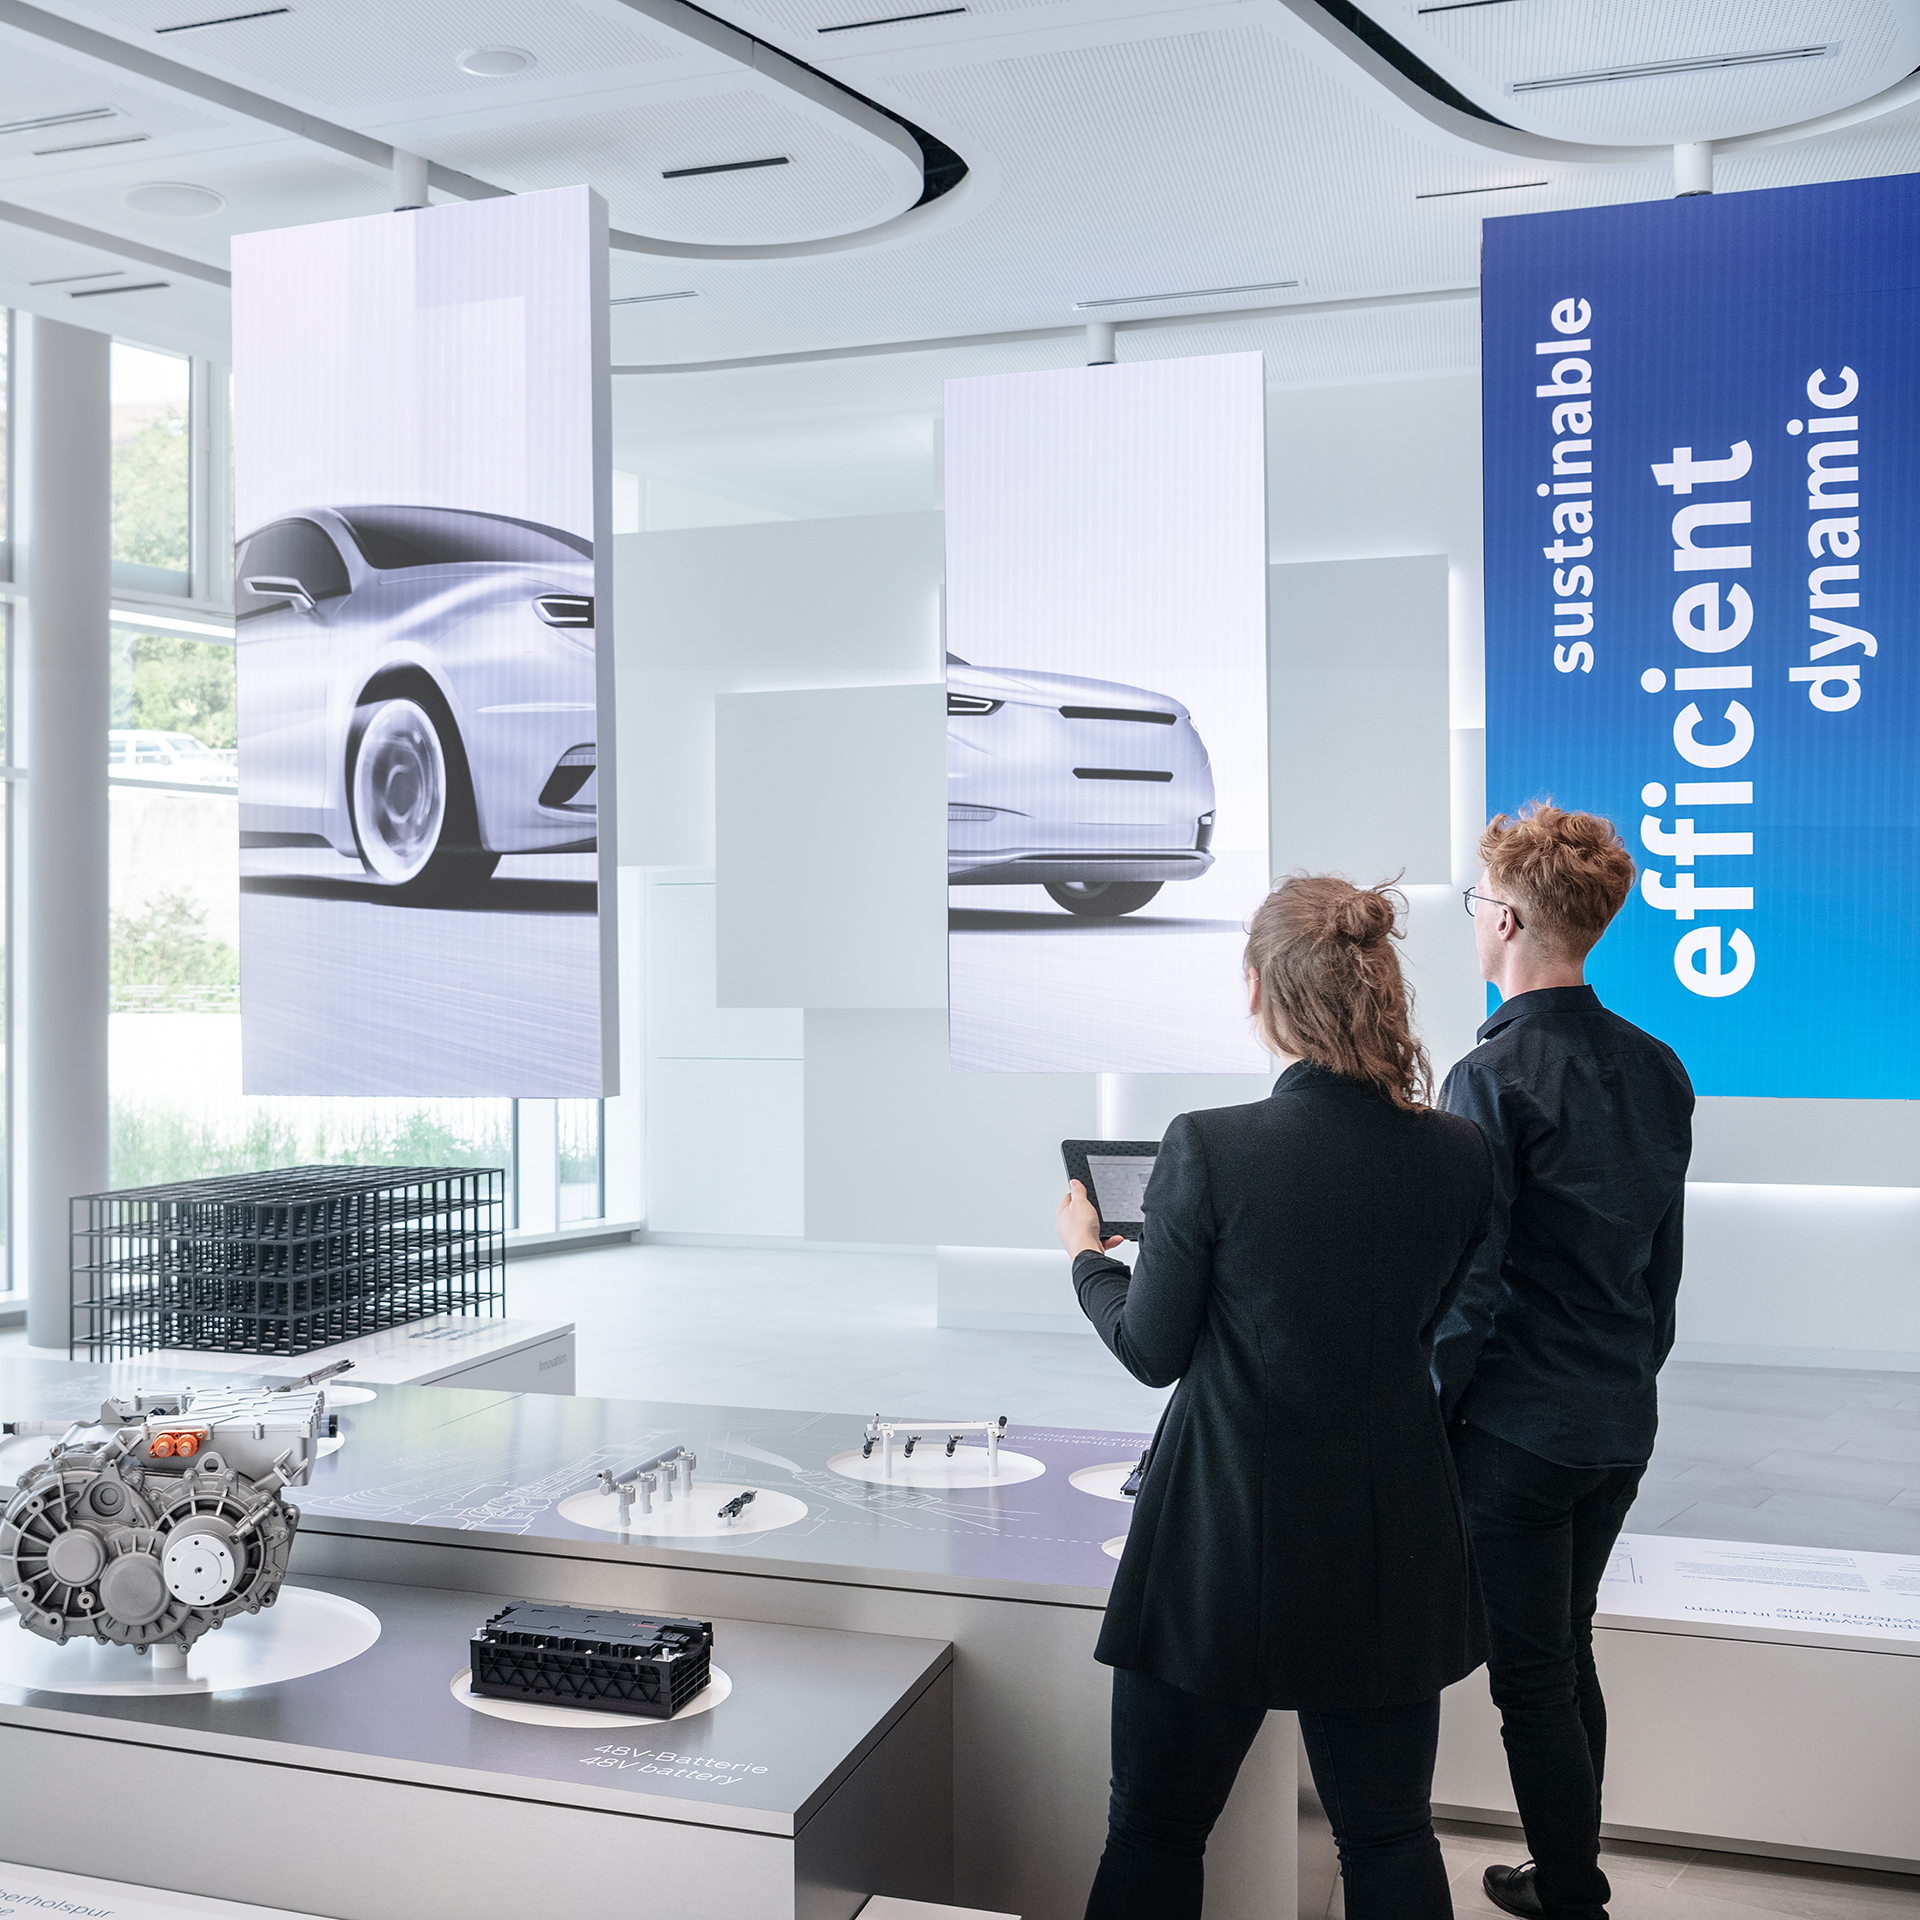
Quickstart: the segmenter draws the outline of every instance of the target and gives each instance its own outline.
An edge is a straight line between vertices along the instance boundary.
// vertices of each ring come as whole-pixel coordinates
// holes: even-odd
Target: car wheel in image
[[[437,718],[417,700],[400,696],[370,703],[359,710],[354,731],[348,785],[352,826],[369,877],[378,884],[419,894],[453,891],[478,884],[490,875],[498,858],[477,850],[474,810],[456,737],[451,754]]]
[[[1057,903],[1073,914],[1084,917],[1113,918],[1132,912],[1148,903],[1160,892],[1162,883],[1084,882],[1046,883],[1046,891]]]

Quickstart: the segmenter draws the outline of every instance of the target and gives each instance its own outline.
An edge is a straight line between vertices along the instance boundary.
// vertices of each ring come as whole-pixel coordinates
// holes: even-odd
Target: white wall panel
[[[1340,872],[1363,886],[1401,873],[1411,883],[1444,883],[1450,878],[1449,775],[1448,563],[1444,554],[1276,565],[1270,569],[1270,725],[1272,866],[1276,875],[1297,867]]]
[[[806,1016],[807,1237],[817,1240],[1021,1248],[1057,1248],[1051,1222],[1065,1180],[1058,1143],[1097,1131],[1095,1080],[1091,1075],[1005,1075],[949,1072],[945,1014],[936,1010],[843,1011],[809,1010]]]
[[[715,887],[709,870],[651,872],[644,876],[647,992],[646,1149],[647,1225],[655,1231],[797,1237],[802,1234],[805,1143],[801,1015],[795,1010],[722,1010],[715,1003]]]
[[[714,858],[714,699],[721,691],[924,683],[941,679],[939,592],[943,572],[942,515],[922,512],[630,534],[615,539],[615,615],[621,855],[640,866],[706,864]]]
[[[940,684],[721,695],[717,704],[718,1001],[722,1007],[943,1008],[946,1001],[945,704]]]

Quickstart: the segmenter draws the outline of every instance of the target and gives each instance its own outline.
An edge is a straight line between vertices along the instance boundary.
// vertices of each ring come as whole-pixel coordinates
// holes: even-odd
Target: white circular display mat
[[[1107,1499],[1132,1503],[1132,1498],[1121,1491],[1124,1482],[1135,1470],[1138,1464],[1137,1460],[1083,1467],[1069,1475],[1069,1484],[1084,1493]]]
[[[325,1457],[340,1450],[345,1444],[345,1436],[322,1436],[317,1440],[316,1457]]]
[[[514,1701],[474,1695],[471,1691],[471,1668],[463,1668],[453,1677],[449,1687],[455,1699],[473,1711],[521,1724],[566,1729],[670,1724],[712,1710],[731,1695],[731,1678],[718,1666],[710,1667],[710,1684],[667,1721],[654,1716],[555,1706],[529,1701]]]
[[[218,1693],[294,1680],[343,1664],[373,1646],[381,1632],[379,1618],[360,1604],[323,1591],[287,1586],[276,1604],[257,1615],[240,1615],[201,1637],[190,1649],[185,1669],[155,1671],[154,1657],[84,1639],[60,1646],[19,1628],[11,1606],[0,1612],[0,1683],[51,1692],[88,1695],[145,1696]]]
[[[807,1504],[792,1495],[765,1489],[751,1489],[740,1483],[707,1482],[696,1479],[691,1497],[677,1490],[670,1506],[656,1492],[653,1512],[643,1515],[636,1504],[626,1528],[620,1523],[617,1497],[590,1490],[568,1496],[560,1503],[559,1514],[573,1523],[616,1534],[654,1538],[722,1537],[762,1532],[789,1525],[807,1517]],[[731,1523],[720,1517],[719,1508],[750,1489],[757,1497]]]
[[[1128,1539],[1128,1535],[1122,1534],[1102,1542],[1102,1552],[1117,1560],[1121,1558]]]
[[[378,1396],[373,1389],[356,1385],[337,1385],[331,1382],[322,1383],[323,1401],[326,1406],[332,1408],[363,1404],[374,1401]]]
[[[870,1458],[855,1449],[835,1455],[827,1463],[832,1471],[856,1480],[885,1485],[934,1490],[1010,1485],[1040,1477],[1046,1470],[1042,1462],[1002,1446],[998,1450],[998,1471],[989,1477],[987,1449],[963,1444],[949,1460],[942,1437],[924,1438],[909,1460],[897,1441],[892,1450],[891,1473],[884,1471],[882,1450],[877,1443]]]

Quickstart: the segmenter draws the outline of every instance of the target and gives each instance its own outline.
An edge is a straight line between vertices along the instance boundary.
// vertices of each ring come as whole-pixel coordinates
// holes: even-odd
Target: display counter
[[[849,1920],[874,1892],[935,1901],[951,1897],[952,1651],[941,1641],[714,1620],[719,1703],[662,1721],[531,1706],[506,1719],[475,1708],[462,1687],[469,1637],[508,1597],[378,1583],[301,1580],[271,1613],[230,1624],[220,1636],[243,1639],[306,1594],[324,1594],[378,1620],[377,1640],[323,1671],[236,1690],[188,1691],[116,1648],[136,1691],[91,1694],[0,1684],[0,1763],[7,1779],[9,1855],[26,1863],[150,1881],[160,1860],[192,1865],[194,1892],[274,1906],[288,1902],[346,1920],[388,1920],[395,1912],[449,1912],[495,1920],[550,1910],[559,1884],[571,1905],[626,1909],[643,1886],[651,1909],[731,1920]],[[75,1672],[100,1668],[98,1649],[74,1646]]]

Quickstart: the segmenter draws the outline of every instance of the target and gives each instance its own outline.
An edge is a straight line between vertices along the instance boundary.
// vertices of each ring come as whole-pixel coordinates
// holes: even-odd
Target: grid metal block
[[[290,1356],[437,1314],[505,1314],[505,1172],[501,1169],[375,1168],[320,1164],[75,1197],[70,1203],[70,1356],[103,1362],[165,1347]]]

